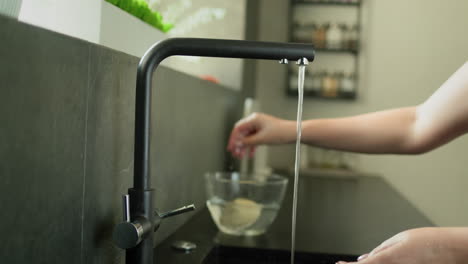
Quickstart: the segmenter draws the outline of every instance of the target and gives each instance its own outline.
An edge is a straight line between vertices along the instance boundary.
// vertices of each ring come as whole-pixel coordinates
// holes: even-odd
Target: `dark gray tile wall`
[[[112,245],[111,236],[113,226],[122,219],[120,197],[131,186],[133,171],[133,140],[135,76],[138,59],[128,55],[0,17],[0,182],[0,213],[0,235],[2,239],[0,254],[3,263],[123,263],[123,252]],[[238,93],[166,68],[160,67],[156,73],[154,81],[151,161],[152,165],[152,182],[156,190],[155,205],[163,211],[191,203],[203,208],[205,200],[203,176],[204,172],[223,169],[226,138],[238,111]],[[192,216],[185,215],[164,221],[154,237],[159,243]]]
[[[86,109],[87,83],[89,52],[88,45],[58,35],[44,34],[9,19],[0,19],[0,35],[2,39],[0,46],[0,190],[0,236],[2,240],[0,254],[2,263],[56,263],[66,259],[71,263],[80,263],[83,186],[83,178],[85,121],[83,114]],[[71,259],[71,254],[78,257]]]
[[[113,245],[111,238],[113,225],[122,219],[121,201],[120,197],[132,185],[133,170],[133,147],[134,101],[135,66],[138,59],[106,49],[92,47],[90,51],[89,76],[89,89],[87,113],[86,154],[84,187],[83,256],[83,263],[123,263],[124,252]]]

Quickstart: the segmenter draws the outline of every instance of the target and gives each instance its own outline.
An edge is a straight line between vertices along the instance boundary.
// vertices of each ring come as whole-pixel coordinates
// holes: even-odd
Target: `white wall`
[[[82,0],[78,1],[74,0],[23,0],[19,16],[19,20],[28,23],[54,31],[89,41],[98,44],[100,31],[101,1],[97,0]]]
[[[192,6],[182,12],[175,24],[175,28],[168,33],[169,37],[196,37],[207,38],[230,39],[244,39],[245,35],[245,20],[246,0],[238,0],[234,1],[230,0],[190,0],[181,0],[177,1],[167,0],[164,2],[193,2]],[[242,78],[243,61],[238,59],[213,58],[199,57],[188,57],[182,58],[181,56],[170,58],[167,65],[176,69],[178,69],[196,76],[203,76],[210,75],[216,78],[223,85],[237,90],[241,90]]]
[[[382,0],[367,0],[364,5],[363,24],[363,45],[360,70],[361,80],[358,100],[351,102],[337,102],[306,99],[304,106],[304,118],[338,117],[421,103],[448,78],[448,76],[468,59],[468,20],[466,16],[468,1],[456,0],[415,0],[411,1],[399,0],[388,1]],[[363,170],[380,173],[405,196],[434,221],[437,225],[468,225],[468,193],[465,189],[468,184],[468,168],[465,164],[468,145],[468,137],[464,136],[437,150],[421,156],[363,155],[356,155],[359,167]],[[257,70],[257,98],[263,107],[263,111],[291,119],[295,119],[296,99],[285,97],[285,68],[273,63],[259,62]],[[260,40],[287,41],[287,1],[275,0],[262,0],[260,32]],[[269,159],[271,166],[291,167],[294,155],[292,146],[270,148]]]
[[[134,56],[141,57],[147,49],[157,42],[166,38],[167,38],[166,34],[143,22],[141,20],[134,16],[107,2],[102,2],[102,8],[100,29],[99,44],[115,49]]]
[[[370,110],[421,103],[432,93],[459,67],[468,59],[468,20],[466,16],[468,1],[458,0],[442,1],[438,0],[388,1],[369,1],[369,26],[367,58],[368,64],[364,70],[366,74],[367,106],[362,106]],[[370,169],[380,171],[407,197],[411,200],[439,225],[468,225],[468,193],[465,189],[468,184],[468,170],[465,159],[468,147],[468,138],[465,136],[431,153],[416,157],[369,157],[365,161]]]
[[[244,39],[245,23],[245,0],[232,1],[228,0],[169,0],[161,1],[159,10],[165,14],[171,14],[175,27],[168,33],[164,33],[152,27],[133,16],[103,0],[23,0],[18,20],[64,34],[79,38],[136,56],[141,57],[147,49],[155,43],[169,37],[193,37],[239,39]],[[223,85],[237,90],[241,90],[243,64],[242,60],[203,58],[193,57],[189,58],[173,57],[162,63],[171,68],[196,76],[213,76]],[[11,4],[7,8],[2,5],[0,10],[7,10],[10,14]]]

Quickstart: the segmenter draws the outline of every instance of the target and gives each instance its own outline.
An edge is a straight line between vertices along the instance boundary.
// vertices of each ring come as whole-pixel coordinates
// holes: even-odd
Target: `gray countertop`
[[[298,193],[299,197],[298,207],[296,245],[297,251],[358,255],[367,252],[380,243],[399,232],[407,229],[426,226],[433,226],[433,223],[404,198],[384,180],[380,177],[365,176],[353,177],[310,176],[306,174],[300,176]],[[250,237],[238,237],[226,235],[219,232],[212,220],[207,209],[203,209],[186,224],[171,236],[160,244],[155,250],[155,258],[157,263],[200,263],[215,245],[253,248],[289,250],[291,242],[292,179],[291,178],[282,207],[279,212],[277,218],[265,235]],[[172,243],[178,240],[188,240],[197,244],[197,249],[189,254],[179,253],[171,248]]]

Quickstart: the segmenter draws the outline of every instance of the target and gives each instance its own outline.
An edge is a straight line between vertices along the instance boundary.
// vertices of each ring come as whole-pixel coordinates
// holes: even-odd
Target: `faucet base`
[[[139,189],[132,188],[127,191],[130,197],[130,209],[131,221],[138,221],[142,219],[149,222],[151,226],[143,235],[140,242],[137,246],[126,251],[126,257],[127,263],[144,264],[153,263],[153,249],[154,251],[153,233],[159,226],[160,222],[160,218],[155,216],[155,212],[153,204],[154,189],[141,190]]]

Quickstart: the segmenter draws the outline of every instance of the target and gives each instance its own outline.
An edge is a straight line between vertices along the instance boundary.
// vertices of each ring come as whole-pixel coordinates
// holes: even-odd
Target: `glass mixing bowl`
[[[288,179],[278,175],[263,175],[259,174],[249,175],[242,175],[236,172],[216,172],[205,174],[207,197],[208,195],[207,206],[213,219],[219,230],[225,233],[233,235],[244,235],[248,236],[264,234],[275,218],[281,205],[287,187]]]

